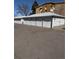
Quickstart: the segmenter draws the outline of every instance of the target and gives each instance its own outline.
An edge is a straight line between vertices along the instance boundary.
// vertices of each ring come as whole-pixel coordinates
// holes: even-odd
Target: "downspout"
[[[51,29],[52,27],[52,26],[53,22],[52,24],[53,16],[51,19]]]

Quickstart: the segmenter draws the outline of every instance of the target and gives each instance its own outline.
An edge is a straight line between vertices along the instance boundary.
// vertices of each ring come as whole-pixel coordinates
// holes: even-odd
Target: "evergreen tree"
[[[37,1],[35,0],[32,6],[32,14],[35,14],[36,12],[36,8],[38,5]]]

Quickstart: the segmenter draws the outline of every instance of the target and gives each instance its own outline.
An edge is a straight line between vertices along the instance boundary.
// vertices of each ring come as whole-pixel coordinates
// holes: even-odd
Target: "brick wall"
[[[47,12],[53,12],[61,15],[65,15],[65,4],[63,3],[59,3],[55,4],[49,3],[50,4],[45,4],[37,7],[36,9],[36,13],[40,13]],[[54,11],[52,11],[50,10],[54,7],[55,7]]]

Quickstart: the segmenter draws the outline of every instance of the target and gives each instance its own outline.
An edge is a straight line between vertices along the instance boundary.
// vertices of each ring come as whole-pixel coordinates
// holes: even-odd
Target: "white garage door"
[[[64,21],[66,20],[59,18],[53,18],[53,22],[52,26],[59,26],[64,25]]]

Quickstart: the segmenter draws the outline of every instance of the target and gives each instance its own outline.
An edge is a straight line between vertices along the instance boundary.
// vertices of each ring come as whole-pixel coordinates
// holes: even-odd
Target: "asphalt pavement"
[[[13,59],[65,59],[65,35],[64,31],[60,30],[56,30],[44,28],[37,27],[24,25],[16,24],[14,26],[14,56],[15,58]]]

